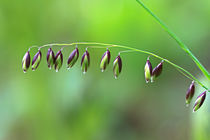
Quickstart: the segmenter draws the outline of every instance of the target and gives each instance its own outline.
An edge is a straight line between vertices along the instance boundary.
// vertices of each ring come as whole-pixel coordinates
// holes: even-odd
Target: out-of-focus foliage
[[[6,0],[0,0],[0,67],[0,140],[70,140],[137,140],[142,139],[153,140],[178,140],[197,139],[208,140],[209,136],[209,111],[207,106],[210,102],[208,97],[202,108],[192,115],[192,105],[185,109],[185,93],[191,81],[185,78],[169,65],[164,62],[162,75],[156,79],[155,83],[146,84],[144,77],[144,66],[147,58],[146,54],[130,53],[121,55],[123,66],[119,79],[115,80],[112,71],[112,62],[118,53],[119,49],[111,49],[111,63],[104,73],[100,73],[99,62],[106,49],[89,49],[90,57],[90,66],[86,75],[82,74],[80,66],[81,55],[85,51],[84,47],[79,46],[80,55],[79,60],[69,72],[66,68],[69,54],[74,48],[69,47],[63,50],[64,60],[63,66],[58,73],[47,68],[46,58],[47,48],[42,49],[43,58],[38,68],[34,73],[30,70],[25,74],[21,71],[21,59],[30,46],[57,42],[64,43],[90,41],[125,45],[153,52],[167,58],[189,70],[199,78],[200,72],[192,61],[144,10],[133,0],[16,0],[12,1]],[[178,34],[206,67],[210,69],[209,57],[210,15],[210,1],[206,0],[200,1],[184,0],[145,0],[146,4]],[[151,61],[154,66],[161,61],[151,57]],[[38,51],[32,48],[31,54],[32,56]],[[196,113],[196,119],[189,119]],[[202,91],[196,90],[197,95]],[[200,124],[199,120],[206,121]],[[59,48],[52,49],[57,52]]]

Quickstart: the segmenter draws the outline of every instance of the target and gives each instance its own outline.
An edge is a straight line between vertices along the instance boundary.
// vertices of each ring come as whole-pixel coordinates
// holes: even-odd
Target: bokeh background
[[[30,46],[52,43],[91,42],[101,42],[125,45],[153,52],[172,61],[187,69],[195,75],[209,87],[210,82],[205,79],[194,63],[160,27],[151,16],[146,13],[135,0],[9,0],[0,0],[0,92],[0,140],[116,140],[138,140],[142,139],[149,140],[208,140],[210,136],[210,100],[208,96],[202,108],[197,113],[192,113],[192,104],[189,108],[185,108],[185,93],[191,81],[183,76],[173,67],[165,63],[162,75],[153,84],[146,84],[144,78],[144,67],[147,55],[138,53],[122,53],[123,68],[118,80],[115,80],[112,71],[112,63],[104,73],[100,72],[99,66],[100,58],[106,49],[89,49],[91,57],[91,65],[86,75],[81,74],[80,61],[85,46],[79,46],[80,52],[80,59],[71,71],[66,70],[66,61],[73,47],[63,49],[64,63],[62,68],[58,73],[47,68],[46,57],[47,48],[42,50],[43,58],[39,68],[33,73],[30,69],[25,75],[22,71],[21,66],[22,57]],[[210,0],[157,0],[144,0],[145,4],[149,7],[186,43],[208,70],[210,70],[210,40]],[[121,49],[111,48],[111,63]],[[153,67],[161,61],[151,57]],[[196,96],[203,91],[197,84]],[[31,49],[32,56],[36,53],[37,49]],[[58,51],[59,47],[53,50]]]

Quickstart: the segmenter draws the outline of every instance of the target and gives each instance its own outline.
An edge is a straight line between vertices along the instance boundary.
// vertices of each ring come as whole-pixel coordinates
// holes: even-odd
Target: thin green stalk
[[[76,42],[78,43],[62,44],[57,43],[42,45],[44,46],[39,47],[39,49],[46,47],[63,46],[62,48],[75,45],[92,45],[105,46],[107,46],[102,48],[111,47],[116,47],[125,49],[130,50],[135,52],[139,52],[153,56],[159,59],[163,60],[173,66],[177,69],[178,69],[179,72],[188,78],[192,80],[193,80],[204,88],[208,91],[210,90],[196,78],[189,72],[183,68],[168,60],[153,53],[146,51],[130,47],[121,45],[108,44],[104,43],[87,42]],[[99,46],[98,48],[100,48]]]
[[[176,41],[179,45],[192,59],[196,64],[198,67],[207,78],[209,81],[210,79],[210,75],[206,68],[203,66],[195,56],[189,49],[174,32],[171,32],[173,31],[169,29],[165,23],[164,25],[164,22],[159,19],[151,10],[147,7],[146,6],[141,0],[136,0],[151,16],[155,19],[168,34]]]

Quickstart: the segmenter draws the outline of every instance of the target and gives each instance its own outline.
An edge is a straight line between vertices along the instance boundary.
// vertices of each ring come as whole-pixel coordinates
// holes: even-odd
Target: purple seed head
[[[87,52],[87,48],[83,55],[81,61],[82,72],[85,74],[86,73],[88,68],[90,65],[90,56],[88,50]]]
[[[195,92],[195,87],[194,82],[193,80],[187,91],[186,96],[186,105],[189,105],[193,97]]]
[[[31,52],[27,51],[24,56],[22,60],[22,68],[24,73],[26,73],[28,69],[30,66],[30,53]]]
[[[193,108],[193,112],[197,111],[203,104],[205,100],[206,96],[206,91],[205,91],[199,95],[196,100]]]
[[[120,55],[118,55],[115,59],[113,63],[113,71],[115,78],[116,79],[117,79],[122,70],[122,61]]]
[[[67,67],[68,69],[72,68],[78,59],[79,55],[79,53],[78,48],[77,48],[73,50],[70,55],[67,62]]]
[[[109,50],[107,48],[107,50],[103,55],[100,62],[100,68],[102,72],[106,69],[107,66],[110,62],[111,55]]]
[[[55,63],[55,56],[53,50],[50,48],[49,47],[47,54],[47,60],[48,68],[51,69]]]
[[[33,58],[32,63],[32,69],[33,71],[36,70],[39,65],[41,61],[42,55],[41,51],[39,50],[35,55]]]
[[[145,74],[145,79],[147,84],[150,80],[152,75],[152,67],[151,63],[149,59],[149,57],[148,57],[146,62],[144,70]]]
[[[153,82],[157,76],[158,77],[162,72],[163,66],[163,62],[159,63],[152,71],[151,82]]]
[[[59,50],[56,55],[55,58],[55,68],[56,72],[58,72],[62,66],[63,62],[63,55],[61,51],[62,50]]]

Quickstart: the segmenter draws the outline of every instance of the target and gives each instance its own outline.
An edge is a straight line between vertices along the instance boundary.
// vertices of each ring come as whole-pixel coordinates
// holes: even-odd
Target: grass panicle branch
[[[172,62],[167,59],[160,56],[151,52],[127,46],[111,44],[104,43],[90,42],[76,42],[74,43],[56,43],[48,44],[38,47],[37,48],[41,49],[47,47],[61,47],[63,48],[68,47],[75,46],[79,45],[87,48],[87,46],[89,46],[88,48],[121,48],[126,50],[124,51],[120,51],[120,53],[133,52],[135,52],[147,54],[151,56],[155,57],[165,62],[166,62],[174,67],[183,75],[191,80],[193,80],[201,86],[208,91],[210,90],[203,84],[194,76],[188,71],[180,66]],[[33,48],[35,48],[34,45]],[[51,49],[50,50],[51,52]]]
[[[127,53],[134,52],[143,53],[149,55],[148,59],[147,59],[144,71],[145,71],[145,76],[146,82],[152,82],[162,73],[163,65],[163,61],[171,65],[177,69],[181,74],[193,81],[188,90],[186,96],[186,105],[189,105],[194,95],[195,87],[194,83],[196,83],[203,87],[206,91],[199,95],[196,100],[193,109],[194,112],[198,110],[203,104],[206,97],[206,92],[210,92],[207,86],[203,84],[194,76],[190,72],[176,64],[162,57],[151,52],[127,46],[110,44],[105,43],[87,42],[77,42],[75,43],[71,43],[67,44],[63,43],[59,43],[47,44],[39,47],[35,46],[30,47],[24,56],[22,62],[22,68],[25,73],[30,67],[30,49],[34,48],[38,48],[38,52],[34,57],[32,63],[32,70],[36,70],[40,62],[42,57],[41,50],[42,48],[49,47],[47,54],[47,63],[49,68],[55,67],[57,73],[62,66],[63,62],[63,55],[61,51],[66,47],[75,46],[77,47],[71,52],[67,62],[67,68],[70,69],[77,61],[79,56],[78,45],[86,47],[86,50],[83,55],[81,61],[82,73],[86,73],[88,68],[90,65],[90,56],[87,48],[107,48],[107,50],[102,57],[100,63],[100,68],[102,72],[106,69],[110,61],[111,54],[108,48],[121,48],[125,50],[119,52],[118,56],[115,59],[113,63],[113,72],[116,79],[121,72],[122,68],[122,60],[120,56],[121,53]],[[170,30],[166,24],[161,20],[140,0],[136,0],[146,11],[148,13],[155,19],[157,23],[159,23],[164,30],[179,44],[180,48],[184,50],[190,57],[195,63],[208,80],[210,80],[210,74],[206,69],[189,49],[175,33]],[[152,56],[161,60],[163,60],[153,69],[149,59],[150,56]],[[55,56],[52,47],[60,47],[60,49]]]

